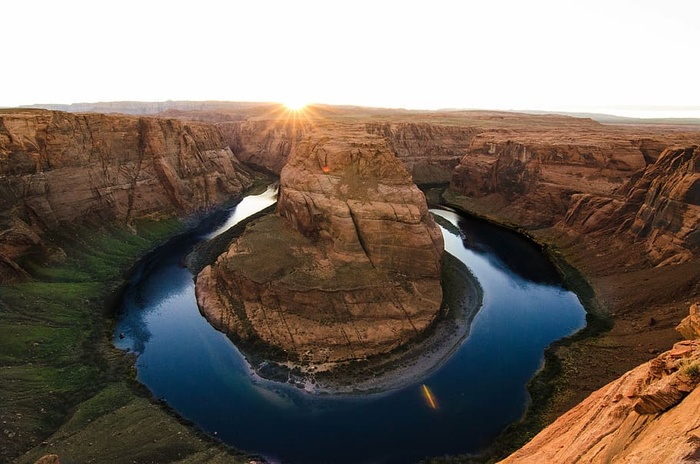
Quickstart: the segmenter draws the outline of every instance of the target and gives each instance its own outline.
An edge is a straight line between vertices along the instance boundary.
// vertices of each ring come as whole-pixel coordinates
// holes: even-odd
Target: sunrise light
[[[308,104],[308,102],[302,99],[291,99],[282,104],[290,111],[294,111],[295,112],[299,111],[303,111],[304,109]]]

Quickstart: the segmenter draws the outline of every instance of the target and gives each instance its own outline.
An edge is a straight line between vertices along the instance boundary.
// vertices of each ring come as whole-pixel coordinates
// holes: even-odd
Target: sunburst
[[[303,111],[308,106],[308,102],[304,100],[300,99],[290,99],[283,103],[284,107],[288,110],[292,112],[298,112]]]

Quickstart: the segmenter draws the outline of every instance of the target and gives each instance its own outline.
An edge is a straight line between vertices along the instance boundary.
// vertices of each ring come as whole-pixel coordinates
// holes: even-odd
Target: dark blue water
[[[212,328],[200,314],[195,300],[192,275],[179,264],[195,243],[210,232],[201,230],[188,234],[146,259],[125,293],[114,341],[119,348],[138,352],[138,379],[186,418],[235,447],[262,455],[274,462],[311,463],[327,462],[350,463],[393,463],[416,462],[423,457],[477,451],[491,442],[506,426],[522,417],[528,402],[526,384],[542,363],[544,349],[551,343],[585,326],[585,313],[576,296],[565,289],[551,265],[531,243],[508,231],[446,211],[433,211],[459,227],[459,235],[444,231],[446,250],[464,262],[484,288],[483,305],[473,321],[469,336],[446,363],[420,382],[397,390],[366,396],[326,396],[304,393],[295,387],[262,380],[251,375],[244,358],[225,336]],[[422,384],[428,386],[438,407],[433,409],[424,396]]]

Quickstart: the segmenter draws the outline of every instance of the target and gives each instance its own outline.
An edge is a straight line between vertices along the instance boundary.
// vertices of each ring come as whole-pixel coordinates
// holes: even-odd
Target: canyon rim
[[[240,257],[224,254],[199,277],[198,294],[203,307],[217,308],[209,318],[245,337],[252,336],[314,362],[336,362],[390,351],[430,325],[439,310],[439,235],[428,216],[425,199],[412,183],[449,185],[442,201],[527,233],[584,275],[601,314],[610,320],[612,328],[559,344],[551,352],[560,361],[559,392],[549,402],[543,420],[549,423],[606,384],[647,375],[633,369],[671,350],[662,360],[687,347],[674,329],[700,297],[698,250],[700,130],[693,124],[601,124],[593,120],[563,116],[489,112],[419,112],[319,107],[303,121],[275,117],[268,106],[222,106],[145,117],[21,109],[0,112],[0,252],[5,343],[33,324],[41,328],[41,337],[17,338],[3,361],[3,381],[9,391],[31,391],[33,402],[13,393],[0,398],[0,409],[7,432],[0,437],[4,458],[30,463],[46,450],[76,461],[110,454],[110,449],[132,450],[136,458],[172,459],[176,444],[157,433],[157,425],[139,422],[143,436],[158,437],[157,443],[133,445],[124,435],[95,434],[95,427],[148,409],[106,372],[118,372],[104,332],[109,320],[97,315],[88,325],[96,336],[69,348],[86,356],[28,356],[50,346],[43,341],[66,329],[65,322],[46,324],[40,307],[19,314],[19,299],[9,299],[14,285],[35,284],[47,274],[37,274],[37,262],[52,268],[72,260],[71,249],[54,236],[79,219],[93,232],[113,226],[130,230],[139,219],[185,218],[220,205],[252,185],[256,168],[281,177],[280,201],[275,214],[257,221],[230,247]],[[317,292],[343,291],[345,296],[334,295],[330,323],[305,332],[306,322],[286,328],[281,318],[267,330],[260,322],[261,308],[280,308],[279,301],[294,301],[289,289],[299,290],[299,281],[306,285],[307,305],[319,299]],[[69,397],[44,377],[22,376],[28,370],[51,367],[60,360],[62,370],[102,372],[89,391]],[[278,252],[257,277],[240,271],[247,251],[264,244]],[[372,316],[372,304],[392,299],[397,318],[359,327],[350,307]],[[644,422],[663,422],[670,431],[680,405],[696,401],[696,387],[681,402],[644,416]],[[622,450],[619,460],[665,452],[646,443],[618,448],[619,440],[609,446]],[[102,407],[89,422],[80,416],[117,390],[126,409]],[[81,299],[71,306],[82,314],[100,315],[100,304]],[[319,318],[301,305],[289,310],[296,320]],[[194,437],[183,450],[191,456],[206,452]],[[382,231],[398,226],[400,241],[384,241]],[[52,411],[51,427],[32,419],[43,416],[36,407]],[[240,290],[221,300],[215,286]],[[174,428],[158,405],[151,412]],[[259,284],[272,276],[279,277],[270,290]],[[349,288],[375,288],[353,297]],[[215,453],[233,454],[206,442]],[[283,273],[292,266],[300,271],[296,276]],[[327,352],[311,348],[328,342]],[[337,275],[350,276],[342,286]],[[411,254],[397,251],[410,246]],[[313,286],[307,276],[319,278]]]

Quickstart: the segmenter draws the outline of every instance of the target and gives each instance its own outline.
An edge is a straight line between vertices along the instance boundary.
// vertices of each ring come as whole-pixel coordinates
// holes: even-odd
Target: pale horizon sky
[[[651,116],[700,117],[700,20],[700,0],[570,0],[396,1],[263,1],[225,1],[199,0],[195,2],[131,0],[117,2],[24,0],[2,5],[4,43],[0,76],[0,106],[113,101],[218,100],[243,101],[308,102],[416,109],[462,108],[515,110],[602,111],[624,115],[637,115],[645,107],[658,109]]]

